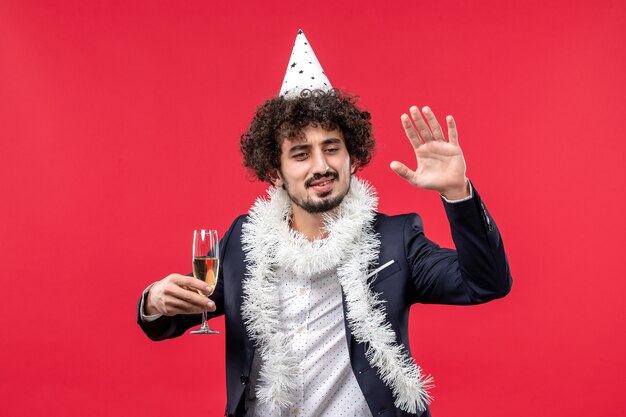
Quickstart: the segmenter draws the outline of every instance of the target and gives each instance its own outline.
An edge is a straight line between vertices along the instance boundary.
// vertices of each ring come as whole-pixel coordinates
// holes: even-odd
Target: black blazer
[[[499,232],[475,189],[474,197],[466,201],[452,204],[443,202],[449,220],[456,251],[439,247],[424,236],[421,218],[416,214],[389,216],[380,213],[376,215],[374,228],[381,241],[378,266],[395,261],[370,279],[372,288],[384,302],[387,320],[395,331],[398,344],[402,344],[410,355],[408,324],[410,306],[415,303],[430,303],[466,305],[483,303],[506,295],[511,289],[511,275]],[[221,244],[222,265],[216,289],[212,297],[218,309],[208,317],[225,316],[226,332],[226,361],[227,403],[226,416],[243,416],[245,407],[244,391],[249,388],[249,376],[255,348],[246,331],[240,308],[242,301],[242,282],[245,272],[244,253],[241,246],[241,228],[247,217],[243,215],[237,218],[223,237]],[[346,321],[346,335],[352,369],[373,416],[398,417],[414,416],[396,408],[391,390],[382,382],[377,373],[369,364],[365,356],[365,346],[355,340]],[[152,341],[176,337],[201,321],[200,315],[178,315],[171,317],[162,317],[152,322],[144,322],[138,317],[138,324]],[[431,416],[427,409],[420,417]],[[344,297],[344,318],[346,305]]]

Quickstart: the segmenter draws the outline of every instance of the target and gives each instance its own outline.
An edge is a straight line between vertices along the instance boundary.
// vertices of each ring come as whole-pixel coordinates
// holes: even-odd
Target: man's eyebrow
[[[323,145],[330,144],[332,144],[341,143],[341,139],[333,137],[326,139],[323,141],[322,142]]]
[[[289,150],[289,152],[294,152],[310,148],[312,146],[309,144],[303,143],[305,144],[299,144],[292,146]]]
[[[303,150],[310,149],[312,145],[308,143],[302,143],[294,145],[290,148],[288,152],[295,152]],[[321,145],[335,144],[342,143],[341,139],[333,137],[325,139],[321,143]]]

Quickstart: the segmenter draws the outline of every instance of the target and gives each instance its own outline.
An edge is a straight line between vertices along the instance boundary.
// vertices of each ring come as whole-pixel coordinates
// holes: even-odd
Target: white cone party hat
[[[301,91],[305,89],[320,89],[326,91],[333,89],[331,85],[302,30],[299,30],[297,35],[289,62],[279,95],[289,98],[293,98],[298,97]]]

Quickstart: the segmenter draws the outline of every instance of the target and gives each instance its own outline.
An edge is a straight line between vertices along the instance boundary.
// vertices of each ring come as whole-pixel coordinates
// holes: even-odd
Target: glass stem
[[[202,313],[202,321],[201,330],[205,330],[208,329],[207,320],[207,314],[204,310]]]

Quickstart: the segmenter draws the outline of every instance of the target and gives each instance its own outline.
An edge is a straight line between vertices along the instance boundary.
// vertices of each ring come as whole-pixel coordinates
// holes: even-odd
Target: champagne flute
[[[219,244],[218,235],[216,230],[200,229],[195,229],[193,237],[193,274],[195,278],[207,283],[215,290],[219,269]],[[194,334],[218,334],[219,332],[211,329],[208,325],[207,320],[207,312],[202,312],[202,324],[200,328],[189,333]],[[198,290],[201,295],[205,294]]]

